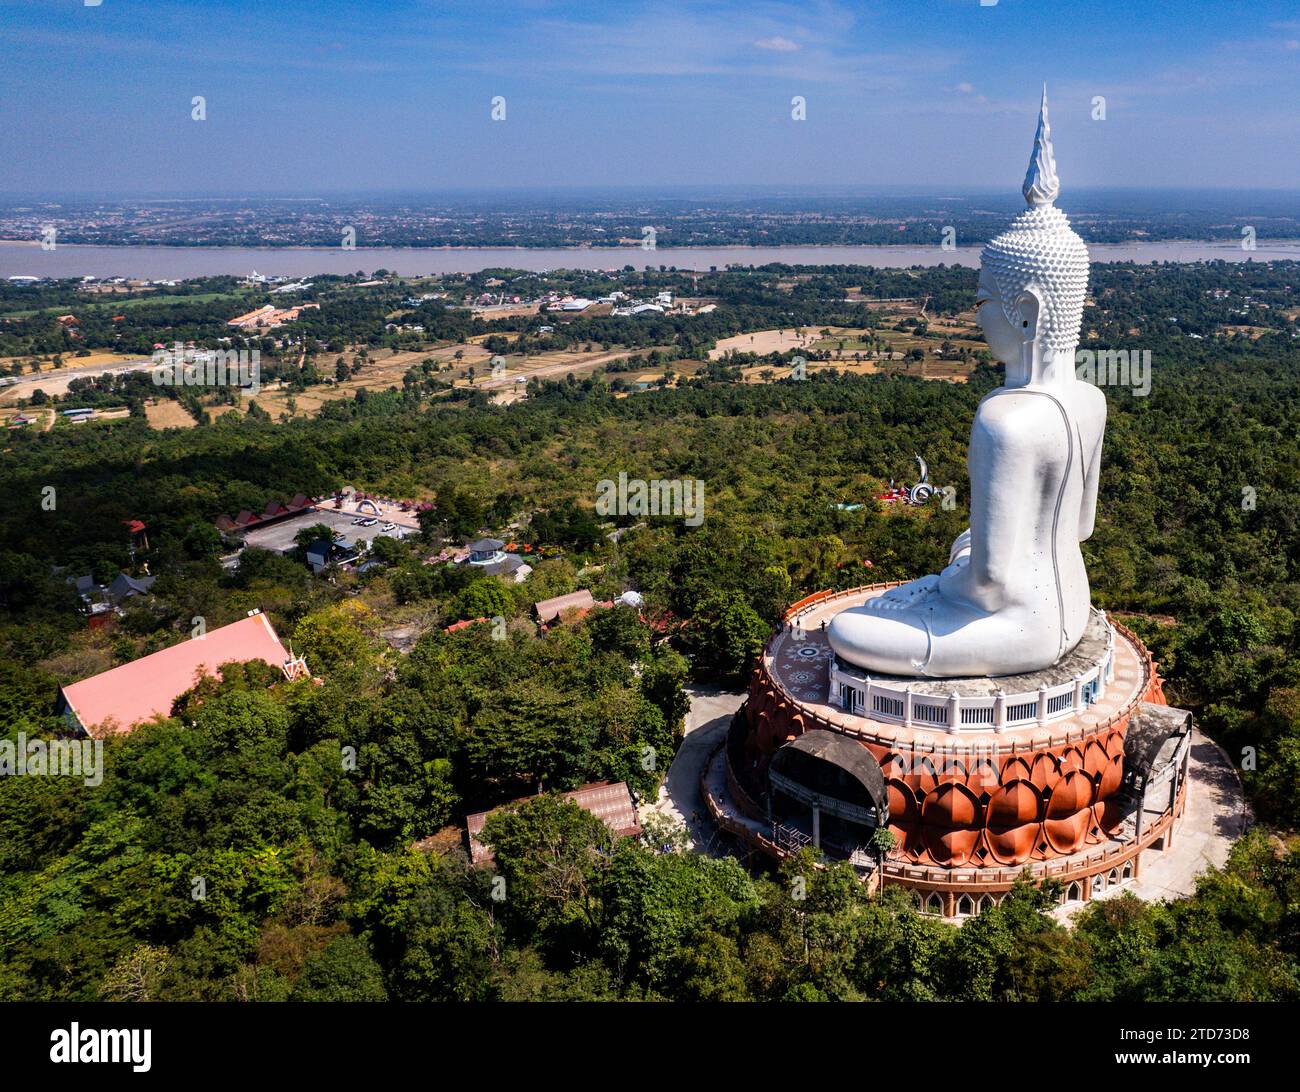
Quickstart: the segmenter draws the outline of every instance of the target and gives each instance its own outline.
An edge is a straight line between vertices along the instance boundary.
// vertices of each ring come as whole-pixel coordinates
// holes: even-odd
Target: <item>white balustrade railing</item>
[[[842,666],[837,658],[829,661],[829,703],[847,712],[874,720],[941,729],[951,733],[976,731],[999,732],[1012,728],[1046,724],[1070,717],[1101,700],[1114,671],[1114,631],[1107,622],[1107,647],[1101,661],[1061,683],[1032,691],[1007,693],[1000,690],[991,695],[977,695],[917,693],[916,685],[881,680]]]

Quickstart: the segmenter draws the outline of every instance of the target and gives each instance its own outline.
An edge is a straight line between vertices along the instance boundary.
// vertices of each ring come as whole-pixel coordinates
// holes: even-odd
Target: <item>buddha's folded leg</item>
[[[917,673],[930,655],[930,638],[922,614],[907,610],[871,610],[864,606],[843,610],[830,621],[827,634],[828,641],[835,652],[849,662],[880,673],[908,675]]]
[[[849,662],[872,672],[933,677],[1016,673],[1038,667],[1044,642],[1050,642],[1053,632],[1049,617],[1015,607],[986,614],[928,593],[915,600],[921,605],[881,610],[873,602],[843,611],[830,621],[827,638],[835,652]]]

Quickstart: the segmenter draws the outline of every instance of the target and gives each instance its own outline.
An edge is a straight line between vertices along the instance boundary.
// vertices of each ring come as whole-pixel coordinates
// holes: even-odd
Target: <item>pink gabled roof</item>
[[[194,638],[63,688],[63,695],[80,723],[91,737],[132,730],[137,724],[159,715],[169,716],[174,699],[194,685],[201,672],[215,675],[222,663],[261,660],[279,668],[289,657],[266,615],[258,614],[208,632],[203,638]]]

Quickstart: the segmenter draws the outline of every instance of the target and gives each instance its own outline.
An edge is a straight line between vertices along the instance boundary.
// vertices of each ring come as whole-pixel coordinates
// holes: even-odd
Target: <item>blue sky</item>
[[[1137,0],[931,0],[837,3],[522,2],[271,0],[32,2],[0,2],[0,192],[104,191],[202,194],[559,186],[807,185],[918,186],[958,192],[985,187],[1017,187],[1024,170],[1041,81],[1049,81],[1058,164],[1064,186],[1173,186],[1300,188],[1300,4]],[[191,98],[206,97],[207,121],[191,121]],[[489,118],[493,96],[506,97],[506,121]],[[807,101],[807,121],[790,120],[794,95]],[[1106,97],[1106,120],[1090,117],[1097,94]]]

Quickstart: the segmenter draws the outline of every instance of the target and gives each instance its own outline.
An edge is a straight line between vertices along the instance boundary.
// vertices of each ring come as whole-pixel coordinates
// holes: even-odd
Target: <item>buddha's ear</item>
[[[1020,333],[1023,341],[1032,341],[1037,337],[1040,317],[1043,309],[1041,297],[1036,289],[1031,286],[1024,289],[1016,301],[1016,309],[1020,317]]]

